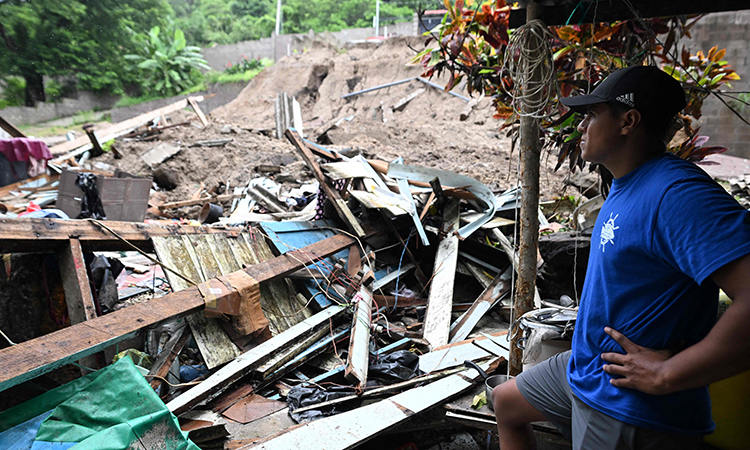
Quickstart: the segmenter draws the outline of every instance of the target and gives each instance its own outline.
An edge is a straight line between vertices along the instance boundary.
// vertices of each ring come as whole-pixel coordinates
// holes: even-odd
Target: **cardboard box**
[[[97,175],[97,186],[103,205],[107,220],[140,222],[144,220],[148,203],[149,195],[153,179],[136,177],[120,171],[113,177]],[[68,214],[71,218],[75,218],[81,213],[81,200],[83,193],[75,184],[79,171],[62,170],[56,207]]]

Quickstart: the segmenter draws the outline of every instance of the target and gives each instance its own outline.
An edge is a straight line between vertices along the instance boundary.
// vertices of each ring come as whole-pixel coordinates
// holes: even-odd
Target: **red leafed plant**
[[[694,54],[684,47],[678,51],[677,44],[682,37],[690,37],[690,31],[701,16],[682,16],[666,19],[662,18],[608,23],[569,25],[550,28],[552,36],[549,41],[552,52],[559,95],[564,97],[588,92],[614,70],[636,64],[657,64],[685,86],[688,105],[679,115],[680,123],[674,131],[681,130],[686,138],[668,149],[679,156],[697,163],[708,155],[725,151],[724,147],[703,147],[707,138],[697,134],[698,130],[691,127],[693,121],[700,118],[703,99],[739,77],[724,58],[726,52],[713,47],[706,56],[700,51]],[[513,81],[502,69],[503,56],[508,47],[510,7],[504,0],[493,0],[480,3],[473,0],[444,0],[447,12],[441,24],[426,34],[425,48],[411,60],[425,67],[423,76],[439,75],[446,70],[449,74],[447,91],[466,78],[468,93],[483,92],[492,96],[496,110],[494,118],[505,119],[501,129],[510,128],[508,134],[516,143],[519,118],[510,107]],[[544,148],[557,151],[559,168],[566,159],[572,171],[586,163],[580,158],[580,133],[575,129],[582,118],[568,111],[554,96],[547,120],[542,120]]]

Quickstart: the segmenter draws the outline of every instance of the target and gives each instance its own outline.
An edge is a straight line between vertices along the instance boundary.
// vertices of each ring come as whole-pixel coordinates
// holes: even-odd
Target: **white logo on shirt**
[[[614,240],[615,236],[614,231],[620,228],[618,226],[616,227],[614,223],[617,218],[619,214],[612,218],[612,213],[610,213],[610,217],[602,226],[600,234],[600,246],[603,252],[605,251],[605,244],[609,243],[614,245]]]

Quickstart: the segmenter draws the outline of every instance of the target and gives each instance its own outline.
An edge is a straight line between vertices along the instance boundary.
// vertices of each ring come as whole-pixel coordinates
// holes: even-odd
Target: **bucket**
[[[214,204],[210,203],[205,203],[201,209],[199,213],[198,220],[203,224],[209,224],[217,222],[223,214],[223,208],[219,205]]]
[[[522,361],[523,371],[555,355],[571,349],[571,338],[578,311],[566,308],[542,308],[525,313],[520,319],[520,328],[524,334],[519,346],[524,349]]]

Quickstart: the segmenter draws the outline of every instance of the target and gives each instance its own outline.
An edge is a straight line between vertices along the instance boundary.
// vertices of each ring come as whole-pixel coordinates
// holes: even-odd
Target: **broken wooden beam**
[[[408,103],[421,94],[427,90],[424,88],[420,88],[395,103],[392,108],[392,111],[399,111],[403,110]]]
[[[286,450],[292,448],[303,448],[307,450],[344,450],[353,448],[420,413],[470,389],[479,375],[476,371],[470,369],[443,378],[427,385],[411,389],[384,400],[336,415],[305,423],[241,448],[241,450],[257,449],[274,450]],[[488,369],[490,364],[480,364],[481,369]]]
[[[103,143],[127,132],[163,115],[182,109],[188,106],[188,100],[184,99],[156,110],[150,111],[127,120],[114,124],[107,128],[98,131],[97,134],[104,137],[99,137],[99,142]],[[67,141],[51,147],[50,151],[53,156],[64,155],[63,159],[70,156],[65,154],[76,150],[80,151],[85,147],[91,148],[89,137],[84,135],[71,141]],[[204,96],[192,97],[197,102],[204,101]]]
[[[189,104],[197,115],[202,125],[202,126],[206,127],[208,125],[208,121],[206,117],[200,108],[195,98],[191,97],[187,97],[189,98],[187,99]]]
[[[455,276],[458,254],[459,237],[455,234],[459,224],[459,201],[455,198],[449,200],[445,205],[443,213],[443,231],[445,235],[438,247],[436,254],[430,288],[427,310],[425,315],[423,336],[430,344],[432,349],[448,343]]]
[[[69,318],[72,325],[82,323],[97,318],[97,313],[87,272],[87,268],[79,239],[71,238],[68,245],[58,252],[58,260]],[[95,370],[99,369],[96,358],[92,355],[81,359],[79,363],[87,368]],[[89,373],[86,369],[82,369],[83,376]]]
[[[172,202],[165,203],[159,206],[160,210],[177,208],[187,206],[192,206],[207,203],[214,203],[228,201],[239,198],[243,198],[245,196],[241,194],[227,194],[223,195],[195,199]]]
[[[23,138],[27,136],[16,127],[12,124],[1,117],[0,118],[0,127],[13,137],[16,138]]]
[[[29,380],[104,349],[119,342],[132,337],[143,328],[173,317],[181,317],[203,310],[205,303],[196,285],[187,289],[158,298],[146,303],[137,304],[88,321],[0,350],[0,361],[5,368],[0,375],[0,391]],[[278,277],[282,277],[311,263],[316,262],[349,247],[356,241],[347,235],[337,235],[302,248],[249,267],[243,270],[260,283]]]
[[[285,134],[288,140],[296,147],[302,158],[305,161],[315,177],[339,216],[358,237],[362,237],[365,233],[358,221],[349,208],[337,190],[333,189],[328,183],[325,176],[322,171],[314,156],[307,146],[302,140],[297,132],[293,129],[288,129]]]
[[[371,290],[367,286],[362,286],[354,297],[355,307],[355,311],[353,316],[352,329],[346,366],[344,374],[348,381],[355,383],[355,389],[362,389],[366,386],[369,361],[369,353],[370,331],[372,319],[372,313],[373,295]],[[365,266],[366,271],[370,269]]]
[[[470,309],[465,313],[461,317],[452,328],[449,335],[449,343],[454,343],[466,339],[482,317],[492,308],[509,292],[511,287],[510,273],[511,269],[502,275],[498,274],[492,282],[481,294],[472,305]]]
[[[309,360],[319,355],[329,348],[329,346],[335,342],[348,339],[351,329],[348,327],[344,327],[340,331],[328,336],[314,344],[298,355],[292,360],[288,362],[268,377],[269,380],[274,380],[289,372],[294,370]],[[329,333],[331,331],[325,330]]]
[[[176,332],[172,335],[156,358],[151,369],[146,377],[151,379],[147,380],[153,389],[159,392],[160,387],[166,378],[169,371],[175,360],[184,347],[190,337],[190,333],[187,332],[187,326],[183,326]]]
[[[264,342],[230,362],[198,385],[190,389],[166,405],[169,410],[178,415],[191,409],[198,404],[216,397],[234,383],[270,359],[274,353],[289,346],[312,333],[340,314],[344,312],[345,308],[341,306],[332,306],[290,328],[284,332]]]
[[[74,238],[78,239],[84,251],[103,251],[129,249],[127,245],[111,233],[92,221],[83,220],[32,219],[17,218],[13,219],[0,219],[1,232],[0,237],[0,253],[27,252],[50,252],[56,248],[60,249],[69,244],[69,239]],[[242,228],[187,227],[173,224],[165,225],[130,222],[106,221],[106,226],[115,232],[121,237],[142,250],[153,251],[151,238],[161,236],[203,234],[222,234],[227,236],[236,237],[242,232]]]

